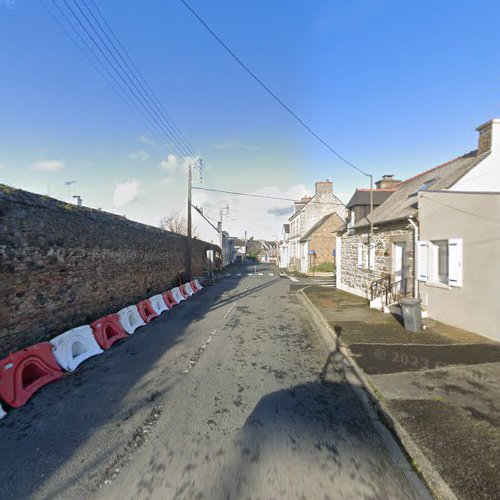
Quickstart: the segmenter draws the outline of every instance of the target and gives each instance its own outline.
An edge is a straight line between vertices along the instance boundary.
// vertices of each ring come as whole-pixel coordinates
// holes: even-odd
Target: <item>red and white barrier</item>
[[[124,308],[117,313],[119,317],[120,323],[123,328],[129,335],[134,333],[137,328],[147,325],[140,316],[136,306],[132,305]]]
[[[52,347],[50,343],[46,342],[42,342],[26,348],[11,354],[6,358],[0,361],[0,398],[9,405],[16,408],[24,405],[36,391],[45,385],[63,376],[63,372],[56,361],[52,351]]]
[[[184,288],[188,295],[191,296],[195,294],[196,293],[192,288],[189,282],[184,285]]]
[[[171,291],[175,300],[176,300],[177,304],[178,304],[182,301],[187,299],[185,298],[181,292],[179,287],[176,287],[171,290]]]
[[[149,300],[147,299],[139,302],[136,306],[139,314],[145,323],[150,323],[154,319],[158,317],[159,315],[152,306]]]
[[[174,297],[172,290],[168,290],[162,294],[165,302],[169,309],[170,309],[179,303]]]
[[[195,280],[191,281],[191,285],[194,290],[199,291],[203,288],[199,282],[198,279],[193,279]]]
[[[151,305],[157,314],[160,315],[165,311],[169,309],[165,301],[163,296],[159,293],[158,295],[151,296],[149,300],[151,304]]]
[[[0,405],[0,420],[6,416],[6,413],[1,404]]]
[[[93,331],[93,334],[97,342],[102,349],[109,349],[115,342],[128,336],[120,323],[119,316],[116,314],[110,314],[90,324]]]
[[[53,353],[56,360],[61,367],[66,371],[73,371],[84,361],[93,356],[101,354],[103,351],[99,346],[93,335],[92,328],[88,325],[84,325],[67,331],[49,341],[53,348]]]

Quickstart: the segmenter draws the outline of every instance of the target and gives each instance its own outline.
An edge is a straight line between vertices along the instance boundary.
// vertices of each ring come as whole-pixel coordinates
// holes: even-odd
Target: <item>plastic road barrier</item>
[[[138,303],[137,306],[138,311],[141,317],[145,323],[148,323],[159,316],[159,315],[152,306],[149,300],[147,299]]]
[[[63,372],[57,363],[52,352],[52,347],[50,343],[46,342],[42,342],[26,348],[11,354],[6,358],[0,361],[0,397],[4,402],[13,407],[19,407],[25,404],[35,392],[45,385],[62,377]]]
[[[136,306],[132,305],[122,309],[117,313],[120,319],[120,323],[125,331],[130,335],[134,333],[136,329],[146,324],[141,317]]]
[[[6,412],[5,411],[1,405],[0,403],[0,420],[6,416]]]
[[[92,327],[94,337],[99,345],[103,349],[109,349],[113,343],[128,336],[120,323],[119,316],[116,314],[111,314],[91,323],[91,329]]]
[[[186,299],[181,293],[179,287],[176,287],[171,290],[174,298],[178,304],[182,301]]]
[[[165,311],[169,309],[162,295],[158,293],[158,295],[151,296],[149,300],[151,304],[151,305],[157,314],[160,315]]]
[[[181,295],[186,299],[190,296],[185,289],[185,285],[181,285],[178,287]]]
[[[191,282],[191,284],[192,288],[198,290],[196,291],[200,291],[203,288],[199,282],[198,279],[196,279]]]
[[[192,288],[190,284],[191,283],[186,283],[184,286],[185,291],[187,292],[190,297],[196,293]]]
[[[93,356],[101,354],[103,351],[99,346],[94,337],[90,325],[84,325],[67,331],[50,340],[50,344],[54,347],[53,352],[55,359],[64,370],[69,371],[73,371],[84,361]]]
[[[163,299],[170,310],[173,307],[178,304],[178,302],[174,297],[172,290],[167,291],[163,293]]]

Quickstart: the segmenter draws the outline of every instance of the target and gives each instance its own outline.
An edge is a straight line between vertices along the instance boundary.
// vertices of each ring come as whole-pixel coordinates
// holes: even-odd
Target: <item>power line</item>
[[[210,27],[192,7],[184,0],[180,0],[185,6],[204,27],[215,39],[232,57],[268,94],[272,97],[305,129],[331,152],[342,161],[349,166],[366,176],[369,177],[370,175],[350,162],[341,155],[320,136],[301,118],[286,104],[246,65],[242,61],[214,31]]]

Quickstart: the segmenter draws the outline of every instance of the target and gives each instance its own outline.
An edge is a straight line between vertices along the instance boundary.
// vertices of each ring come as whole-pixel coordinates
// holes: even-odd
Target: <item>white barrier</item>
[[[195,285],[198,290],[201,290],[203,288],[199,282],[198,279],[195,279],[193,280]]]
[[[102,353],[103,351],[97,343],[93,335],[90,325],[84,325],[67,331],[52,339],[50,343],[53,347],[53,353],[56,360],[63,370],[72,371],[78,367],[82,362],[91,357]]]
[[[186,300],[182,295],[180,291],[179,287],[176,287],[171,290],[173,294],[174,298],[177,301],[178,305],[181,301]]]
[[[146,324],[143,320],[139,314],[137,307],[135,305],[131,305],[122,309],[117,313],[120,319],[120,323],[125,331],[130,335],[134,333],[136,329],[142,326],[145,326]]]
[[[163,314],[161,313],[168,310],[168,307],[165,302],[162,295],[158,293],[158,295],[151,296],[149,300],[153,308],[158,315],[159,315]]]
[[[2,406],[1,405],[0,403],[0,420],[6,416],[7,414],[4,410]]]
[[[185,291],[191,296],[195,294],[196,293],[192,288],[190,284],[191,283],[186,283],[184,286]]]

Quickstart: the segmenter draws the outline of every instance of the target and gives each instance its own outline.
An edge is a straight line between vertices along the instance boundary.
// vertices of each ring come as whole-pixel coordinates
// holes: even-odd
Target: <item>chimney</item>
[[[316,195],[316,196],[321,197],[322,195],[329,194],[333,194],[333,182],[328,179],[325,181],[319,181],[315,183]]]
[[[478,148],[478,155],[488,152],[496,153],[494,152],[500,153],[500,119],[493,119],[476,128],[479,133]]]
[[[375,183],[376,187],[376,189],[391,189],[401,182],[402,181],[394,179],[394,175],[383,175],[382,178]]]

